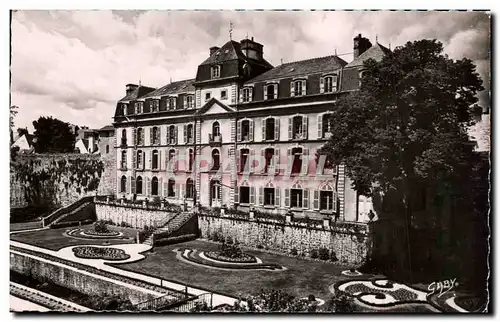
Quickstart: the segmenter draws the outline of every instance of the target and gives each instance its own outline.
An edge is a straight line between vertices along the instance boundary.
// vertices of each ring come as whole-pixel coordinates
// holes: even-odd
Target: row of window
[[[166,99],[166,106],[167,110],[185,109],[189,109],[194,108],[194,95],[187,95],[183,97],[183,103],[181,106],[177,106],[177,97],[170,97]],[[144,102],[140,101],[134,103],[134,114],[140,114],[144,113]],[[159,112],[160,99],[152,99],[150,105],[151,113]],[[123,115],[127,115],[127,111],[128,105],[127,103],[122,103],[121,106]]]
[[[255,169],[260,169],[260,173],[267,173],[278,170],[279,158],[280,153],[278,148],[266,148],[261,150],[261,158],[264,162],[264,166],[257,165],[253,161],[252,155],[254,151],[247,148],[239,149],[237,165],[238,172],[243,173],[255,172]],[[302,156],[309,154],[309,149],[300,147],[295,147],[287,149],[287,158],[286,162],[290,162],[287,166],[288,171],[291,175],[302,173],[307,173],[307,163],[303,162]],[[174,171],[178,170],[178,149],[169,149],[163,170],[164,169]],[[336,170],[335,165],[330,159],[325,159],[322,167],[317,167],[323,160],[316,158],[317,173],[328,174],[334,174]],[[161,157],[161,151],[151,150],[149,169],[154,170],[162,170],[160,163]],[[145,151],[139,150],[134,154],[133,168],[141,170],[145,170]],[[210,171],[216,171],[220,169],[221,164],[220,149],[213,149],[211,156]],[[193,167],[195,160],[194,149],[187,149],[187,161],[186,171],[193,171]],[[120,170],[127,170],[127,151],[123,149],[121,156]]]
[[[320,77],[320,93],[332,93],[337,91],[338,87],[337,75],[329,75],[327,76]],[[293,97],[299,96],[303,96],[307,95],[307,79],[298,79],[290,82],[290,96]],[[271,100],[279,98],[279,82],[266,83],[268,84],[263,85],[263,92],[264,100]],[[253,86],[246,86],[241,89],[240,95],[240,102],[244,103],[253,101]]]
[[[220,90],[220,99],[223,100],[227,100],[228,98],[228,93],[227,89],[224,89]],[[208,92],[205,92],[205,101],[206,101],[210,100],[211,96],[211,92],[210,91],[206,91]]]
[[[181,185],[177,184],[174,179],[170,179],[163,185],[162,178],[158,179],[155,175],[148,183],[148,191],[144,188],[145,180],[140,176],[127,182],[127,176],[122,176],[120,180],[120,193],[126,193],[131,192],[139,195],[143,195],[159,196],[163,186],[163,196],[170,198],[178,198],[182,197],[188,199],[194,198],[195,190],[194,180],[190,178],[186,180],[183,191],[181,191]],[[290,188],[284,189],[284,206],[289,208],[302,209],[314,209],[337,212],[337,195],[332,186],[328,184],[323,185],[319,190],[312,190],[312,205],[309,204],[310,194],[310,190],[302,188],[298,183]],[[258,195],[256,199],[256,189],[244,182],[242,186],[238,187],[235,191],[234,197],[235,203],[242,205],[257,205],[276,207],[281,207],[281,189],[273,187],[272,182],[263,187],[258,187]],[[217,204],[221,202],[222,197],[220,181],[213,179],[210,183],[210,199],[212,204]],[[127,184],[131,185],[128,190]]]
[[[308,116],[297,115],[288,118],[288,139],[295,140],[308,139]],[[269,117],[261,121],[262,141],[278,141],[280,138],[280,122],[279,118]],[[247,142],[254,141],[254,121],[249,119],[246,119],[237,121],[237,135],[236,140],[239,142]],[[318,116],[318,138],[325,138],[331,133],[333,126],[333,118],[331,114],[326,113]],[[167,144],[177,144],[178,140],[178,128],[174,125],[167,126],[166,141]],[[194,124],[188,124],[183,126],[184,141],[186,145],[194,143]],[[161,139],[161,128],[157,126],[149,128],[150,134],[150,145],[160,145]],[[145,128],[138,128],[136,132],[136,145],[145,145],[144,134]],[[209,137],[213,140],[221,135],[219,122],[215,121],[212,125],[212,132]],[[121,146],[127,146],[127,131],[123,128],[121,138]]]

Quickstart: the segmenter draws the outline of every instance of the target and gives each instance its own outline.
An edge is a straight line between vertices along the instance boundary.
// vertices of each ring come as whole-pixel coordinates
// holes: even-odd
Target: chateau
[[[380,60],[390,50],[359,35],[353,39],[353,61],[347,62],[335,55],[282,64],[274,68],[264,57],[263,45],[251,39],[228,42],[221,47],[210,47],[207,59],[199,65],[195,78],[171,83],[157,89],[141,85],[127,84],[125,97],[118,101],[114,118],[116,158],[116,197],[143,199],[165,198],[169,203],[184,204],[191,208],[196,204],[206,207],[228,207],[246,211],[251,209],[283,215],[291,211],[298,217],[322,218],[327,216],[344,221],[365,221],[372,204],[351,188],[351,182],[345,174],[345,165],[336,166],[315,153],[329,138],[331,126],[335,121],[329,112],[336,108],[335,101],[340,94],[359,89],[363,62],[370,58]]]

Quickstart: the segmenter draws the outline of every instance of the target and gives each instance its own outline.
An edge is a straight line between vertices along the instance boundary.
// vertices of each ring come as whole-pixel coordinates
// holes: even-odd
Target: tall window
[[[248,120],[243,120],[241,123],[241,131],[242,137],[241,135],[242,141],[246,141],[250,140],[250,121]]]
[[[122,104],[122,115],[127,115],[127,104]]]
[[[220,153],[218,149],[214,149],[212,152],[212,165],[211,170],[218,170],[220,167]]]
[[[212,134],[215,138],[215,136],[220,136],[220,126],[219,121],[218,123],[217,121],[213,123],[212,128]]]
[[[126,176],[122,176],[120,182],[120,192],[125,193],[126,191]]]
[[[143,145],[144,143],[144,129],[142,128],[138,128],[137,131],[137,145]]]
[[[168,182],[167,196],[170,197],[175,197],[175,180],[173,179],[169,179]]]
[[[335,92],[337,89],[337,77],[335,76],[326,76],[328,77],[324,77],[324,92],[326,93]]]
[[[121,133],[122,133],[121,136],[121,145],[125,145],[126,147],[127,143],[127,134],[126,129],[123,129]]]
[[[250,100],[250,88],[243,88],[242,91],[242,102],[249,102]]]
[[[168,169],[173,170],[175,166],[175,157],[176,153],[175,149],[170,149],[168,153]]]
[[[194,154],[193,149],[189,149],[188,166],[188,171],[192,171],[193,170],[194,158]]]
[[[266,174],[273,165],[274,153],[274,148],[267,148],[264,153],[265,161],[265,166],[264,171]]]
[[[189,177],[186,181],[186,190],[185,194],[186,198],[191,199],[195,198],[194,197],[194,183],[192,179],[190,178]]]
[[[141,176],[138,176],[136,180],[136,193],[138,194],[142,194],[143,192],[143,181]]]
[[[275,205],[275,188],[271,187],[265,187],[264,190],[264,205]]]
[[[152,155],[152,169],[158,169],[159,163],[159,155],[158,150],[153,150]]]
[[[275,84],[270,84],[266,86],[267,99],[276,99],[277,97],[277,91],[276,93],[275,88],[277,88],[277,85]]]
[[[294,95],[296,96],[300,96],[305,95],[303,85],[303,81],[301,80],[299,80],[292,83],[293,85]]]
[[[293,208],[302,208],[303,204],[303,189],[296,187],[298,188],[292,188],[290,191],[290,206]]]
[[[126,151],[122,151],[121,154],[121,169],[126,169],[127,167],[127,153]]]
[[[156,126],[152,128],[152,136],[151,134],[152,142],[150,142],[154,145],[156,145],[160,143],[159,130]]]
[[[104,150],[106,150],[106,154],[109,154],[109,145],[106,145],[106,149]]]
[[[159,194],[158,192],[159,190],[158,179],[157,177],[153,177],[151,183],[151,193],[153,196],[157,196]]]
[[[334,208],[334,204],[333,204],[335,201],[333,197],[334,196],[333,191],[327,191],[324,190],[320,191],[320,210],[333,210]]]
[[[168,128],[167,137],[167,143],[170,144],[175,144],[176,142],[176,127],[174,125],[170,125]]]
[[[210,184],[210,194],[212,201],[221,200],[222,191],[220,183],[218,180],[212,180]]]
[[[300,139],[304,137],[303,121],[303,117],[299,115],[293,117],[292,126],[293,126],[292,131],[294,140],[295,139]]]
[[[246,168],[245,168],[249,159],[249,153],[250,153],[249,149],[241,149],[240,152],[240,158],[239,171],[242,172],[246,170]],[[248,165],[248,169],[250,166],[251,165]]]
[[[143,102],[136,102],[135,105],[136,114],[144,113],[143,112]]]
[[[143,168],[143,154],[142,150],[138,150],[136,154],[136,156],[137,168]]]
[[[193,131],[194,127],[193,124],[188,124],[186,128],[186,143],[193,143],[194,141],[194,135]]]
[[[240,198],[239,202],[245,204],[249,204],[250,202],[250,187],[246,186],[241,186],[239,189],[239,198]]]
[[[217,78],[221,77],[220,76],[220,66],[212,66],[211,71],[212,79]]]
[[[193,108],[194,106],[194,99],[193,95],[188,95],[186,98],[186,106],[187,104],[186,108]]]
[[[324,114],[323,117],[323,125],[322,123],[323,131],[323,137],[325,137],[327,133],[331,133],[333,128],[333,115],[331,114]]]
[[[267,118],[265,122],[265,140],[272,140],[276,139],[275,136],[275,119],[271,117],[269,118]]]
[[[292,169],[291,173],[294,174],[300,173],[302,165],[302,161],[301,157],[303,153],[303,152],[302,148],[298,147],[296,147],[292,149],[292,159],[293,157]]]
[[[151,101],[151,108],[152,112],[158,112],[159,108],[159,100],[155,99]]]

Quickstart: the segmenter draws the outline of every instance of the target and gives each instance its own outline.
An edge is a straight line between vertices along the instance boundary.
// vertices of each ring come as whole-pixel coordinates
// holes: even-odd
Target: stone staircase
[[[171,236],[192,218],[197,214],[190,212],[181,212],[173,217],[168,219],[164,222],[160,222],[157,229],[144,241],[144,245],[145,244],[152,246],[154,245],[154,241],[155,235],[161,235],[163,239]]]

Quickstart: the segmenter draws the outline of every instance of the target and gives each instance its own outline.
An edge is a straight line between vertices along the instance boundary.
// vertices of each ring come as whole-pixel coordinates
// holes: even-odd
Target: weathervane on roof
[[[232,36],[233,28],[234,25],[230,20],[229,31],[230,40],[232,40]]]

